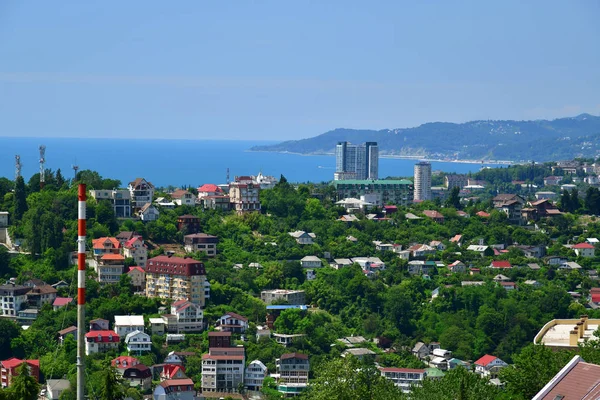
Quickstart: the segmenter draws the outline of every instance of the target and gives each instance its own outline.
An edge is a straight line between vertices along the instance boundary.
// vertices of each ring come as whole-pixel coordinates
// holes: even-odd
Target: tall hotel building
[[[336,146],[336,171],[334,175],[334,180],[378,180],[378,163],[379,155],[377,142],[367,142],[362,145],[353,145],[347,142],[339,142]]]
[[[414,165],[414,201],[432,200],[431,187],[431,179],[432,173],[431,164],[428,162],[420,162]]]

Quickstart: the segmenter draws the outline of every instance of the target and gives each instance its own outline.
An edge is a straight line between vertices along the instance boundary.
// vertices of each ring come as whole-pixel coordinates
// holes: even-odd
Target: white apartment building
[[[131,217],[131,195],[129,190],[125,189],[115,189],[113,190],[89,190],[90,196],[99,201],[105,200],[110,202],[115,214],[116,218],[127,218]]]
[[[30,287],[11,284],[0,286],[1,311],[0,315],[6,317],[11,317],[16,318],[19,312],[27,302],[27,294],[31,289]]]
[[[246,367],[245,372],[245,386],[247,390],[254,391],[260,391],[262,388],[264,379],[267,375],[268,371],[266,366],[259,360],[254,360]]]
[[[417,201],[432,200],[431,185],[431,179],[432,173],[431,164],[428,162],[420,162],[414,165],[414,200]]]
[[[196,204],[196,196],[187,190],[178,190],[172,193],[171,192],[171,197],[174,203],[180,206],[183,205],[191,206],[195,206]]]
[[[163,255],[148,260],[146,271],[146,297],[156,297],[175,300],[188,300],[204,308],[206,300],[210,297],[210,284],[206,279],[206,275],[204,264],[198,261],[189,258],[171,257]]]
[[[124,257],[119,254],[104,254],[98,262],[91,263],[97,274],[97,281],[101,284],[119,283],[124,267]]]
[[[131,354],[140,354],[146,352],[150,352],[152,345],[151,337],[147,334],[139,330],[135,330],[135,331],[128,333],[125,338],[125,344],[130,355]]]
[[[112,350],[118,350],[120,342],[120,337],[114,331],[110,330],[97,330],[95,331],[91,331],[85,334],[85,339],[86,355],[106,352]]]
[[[154,186],[143,178],[136,178],[135,180],[129,183],[128,188],[131,198],[132,208],[137,211],[141,209],[144,205],[148,203],[152,203],[155,189]]]
[[[202,356],[202,391],[210,392],[231,391],[237,391],[239,385],[244,382],[244,375],[245,355],[243,347],[214,347],[209,349],[209,353]]]
[[[304,290],[293,290],[275,289],[273,290],[266,290],[261,292],[261,300],[268,305],[274,302],[279,300],[283,300],[292,305],[305,305],[305,294]]]
[[[259,197],[260,185],[254,182],[250,176],[236,176],[234,181],[229,184],[229,192],[231,207],[239,214],[256,211],[260,211],[261,207]]]
[[[184,247],[187,252],[195,252],[200,251],[206,253],[207,256],[212,257],[216,257],[217,250],[218,238],[214,236],[203,233],[194,233],[196,234],[184,235]]]
[[[135,316],[128,315],[124,316],[115,316],[114,330],[119,336],[124,337],[128,334],[132,332],[137,331],[144,332],[144,320],[143,316]]]

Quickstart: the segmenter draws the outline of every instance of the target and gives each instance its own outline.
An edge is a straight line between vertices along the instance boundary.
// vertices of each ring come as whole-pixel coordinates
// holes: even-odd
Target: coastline
[[[450,159],[430,158],[417,155],[397,155],[383,154],[379,153],[379,158],[413,160],[417,161],[440,162],[467,164],[509,165],[523,164],[519,162],[507,160],[480,160],[458,159]],[[334,152],[322,152],[302,153],[286,151],[277,151],[257,150],[247,149],[246,152],[265,153],[273,153],[294,155],[303,156],[335,156]]]

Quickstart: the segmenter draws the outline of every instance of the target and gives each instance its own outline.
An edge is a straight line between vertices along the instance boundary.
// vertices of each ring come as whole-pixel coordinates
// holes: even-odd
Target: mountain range
[[[534,161],[538,162],[585,157],[595,157],[600,154],[600,117],[588,114],[582,114],[574,117],[551,120],[517,121],[507,120],[485,120],[461,123],[433,122],[410,128],[375,130],[351,129],[339,128],[311,138],[287,141],[277,144],[251,147],[250,151],[287,152],[305,154],[333,154],[337,142],[346,141],[358,144],[368,141],[378,142],[381,156],[400,156],[439,159],[481,160]]]

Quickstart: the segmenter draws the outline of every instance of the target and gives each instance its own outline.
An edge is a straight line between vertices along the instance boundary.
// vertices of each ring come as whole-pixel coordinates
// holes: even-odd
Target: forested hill
[[[347,141],[358,144],[367,141],[379,142],[380,154],[391,155],[416,156],[433,158],[503,160],[519,161],[526,160],[545,161],[583,157],[594,157],[600,153],[600,117],[587,114],[582,114],[575,117],[551,120],[521,121],[502,120],[498,121],[473,121],[459,124],[439,122],[427,123],[413,128],[376,130],[336,129],[308,139],[288,141],[273,145],[255,146],[251,150],[258,151],[291,152],[305,154],[333,153],[337,141]]]

